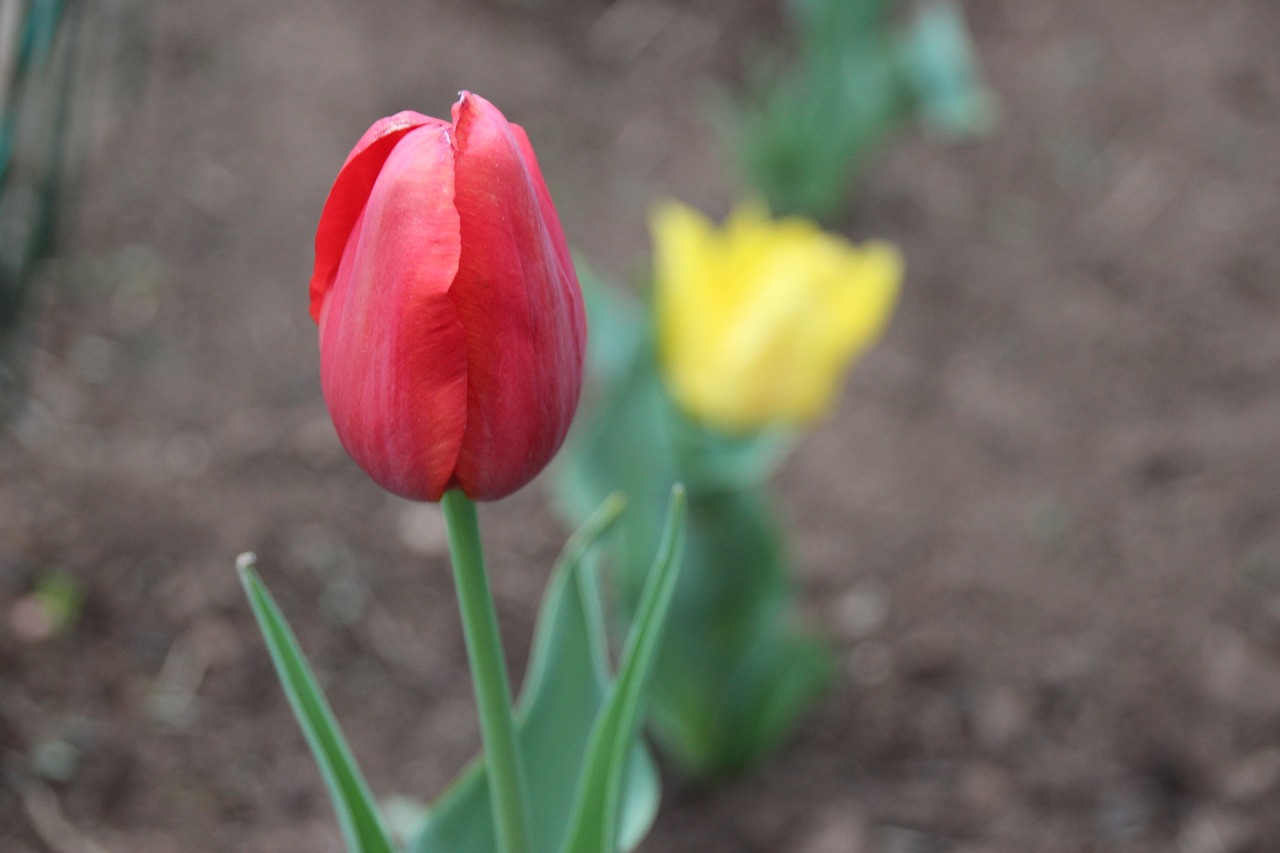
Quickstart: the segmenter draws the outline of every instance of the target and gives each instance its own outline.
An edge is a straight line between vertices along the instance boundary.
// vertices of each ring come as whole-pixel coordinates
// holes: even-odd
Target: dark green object
[[[64,173],[65,143],[70,115],[77,49],[79,3],[61,0],[33,0],[0,31],[0,418],[14,409],[19,399],[22,321],[29,296],[34,265],[51,251]]]
[[[894,26],[886,0],[797,0],[789,6],[797,43],[795,61],[783,66],[775,59],[750,68],[747,92],[738,100],[731,122],[730,143],[747,187],[761,195],[776,215],[801,215],[829,224],[843,213],[853,188],[871,156],[898,130],[915,118],[942,135],[957,137],[981,132],[989,126],[994,116],[993,100],[980,81],[961,11],[951,1],[933,0],[919,5],[909,26]]]
[[[738,440],[718,435],[689,420],[670,399],[659,377],[644,313],[580,265],[592,333],[590,355],[596,397],[589,400],[556,470],[555,487],[559,505],[572,519],[581,519],[603,495],[619,489],[627,495],[629,509],[607,554],[614,595],[623,626],[636,611],[648,572],[646,549],[661,526],[665,495],[674,481],[686,483],[689,509],[686,556],[654,675],[650,727],[663,751],[687,773],[702,778],[735,773],[755,763],[782,740],[830,679],[831,661],[824,644],[796,625],[796,597],[781,536],[763,485],[792,442],[785,434]]]

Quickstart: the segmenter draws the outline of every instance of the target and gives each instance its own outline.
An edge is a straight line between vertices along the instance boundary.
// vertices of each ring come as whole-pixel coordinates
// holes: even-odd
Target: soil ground
[[[839,686],[762,771],[709,791],[669,778],[663,810],[644,850],[712,853],[1280,851],[1280,51],[1280,6],[1270,0],[977,0],[964,4],[1003,116],[991,137],[954,147],[907,134],[876,160],[846,231],[897,241],[909,261],[903,302],[886,340],[852,375],[841,407],[806,440],[779,477],[810,618],[828,629],[845,662]],[[338,164],[371,119],[406,107],[443,115],[460,87],[481,92],[531,131],[572,243],[602,268],[625,276],[643,264],[647,205],[667,193],[721,215],[734,191],[713,126],[715,89],[750,42],[773,39],[769,3],[722,0],[555,1],[525,12],[474,2],[171,2],[151,9],[146,82],[103,128],[63,250],[46,269],[38,307],[30,406],[0,439],[0,846],[5,852],[339,851],[335,822],[231,570],[236,553],[251,549],[318,667],[375,791],[428,799],[478,746],[460,634],[436,510],[387,497],[337,447],[321,400],[306,296],[314,222]],[[539,592],[564,531],[535,487],[484,510],[501,617],[518,670]],[[84,611],[69,632],[37,643],[23,638],[19,601],[49,571],[65,571],[83,587]]]

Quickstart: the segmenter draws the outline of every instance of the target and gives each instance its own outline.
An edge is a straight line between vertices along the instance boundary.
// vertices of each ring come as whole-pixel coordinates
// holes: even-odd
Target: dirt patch
[[[965,4],[1003,116],[995,136],[956,148],[905,138],[875,168],[846,230],[898,241],[909,260],[904,300],[887,340],[853,375],[842,406],[794,455],[779,483],[812,614],[846,656],[842,683],[765,771],[711,792],[668,779],[666,803],[646,850],[755,851],[1265,851],[1280,841],[1280,247],[1280,54],[1280,9],[1265,0],[1213,2],[986,0]],[[73,851],[80,835],[111,851],[338,851],[340,842],[324,793],[274,679],[231,570],[235,553],[251,548],[318,667],[376,791],[428,798],[477,748],[469,686],[437,515],[379,492],[343,455],[326,423],[305,296],[313,225],[338,163],[372,118],[406,107],[443,114],[460,87],[483,93],[531,131],[572,243],[601,267],[625,276],[644,259],[648,203],[667,192],[719,214],[734,194],[711,123],[712,82],[752,39],[770,39],[768,3],[548,2],[546,15],[467,3],[229,2],[156,5],[151,76],[92,165],[75,229],[44,281],[30,409],[0,444],[0,604],[5,614],[43,573],[64,570],[84,585],[85,609],[71,634],[34,645],[0,631],[0,849]],[[484,510],[500,612],[518,669],[540,589],[564,532],[535,488]]]

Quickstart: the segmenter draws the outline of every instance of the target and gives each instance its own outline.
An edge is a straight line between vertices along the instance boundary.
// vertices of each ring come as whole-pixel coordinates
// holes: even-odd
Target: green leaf
[[[578,520],[607,493],[621,489],[628,497],[628,510],[602,561],[611,574],[622,629],[631,624],[651,568],[649,545],[661,535],[668,490],[676,480],[688,485],[687,549],[654,672],[651,694],[651,730],[666,753],[685,772],[705,779],[744,770],[782,741],[830,680],[833,660],[825,644],[799,627],[795,592],[781,532],[763,487],[794,438],[784,433],[741,439],[720,436],[685,417],[665,391],[650,340],[643,335],[632,348],[630,369],[607,375],[559,460],[553,482],[560,510]]]
[[[718,776],[745,769],[774,747],[828,682],[830,673],[830,653],[796,625],[795,590],[777,517],[762,489],[691,495],[689,533],[685,566],[659,663],[660,677],[655,680],[654,728],[675,759],[688,771],[700,776]]]
[[[640,727],[641,711],[678,575],[685,534],[685,496],[683,486],[676,485],[672,490],[662,540],[620,662],[619,673],[611,687],[605,707],[592,733],[590,748],[578,791],[577,804],[568,842],[562,849],[563,853],[609,853],[617,849],[618,829],[626,766]]]
[[[282,685],[328,788],[348,849],[352,853],[394,853],[395,849],[383,825],[372,796],[294,635],[275,602],[255,572],[253,554],[244,554],[236,561],[240,577]]]
[[[607,637],[593,576],[583,566],[584,555],[617,520],[624,501],[616,495],[610,497],[569,541],[553,572],[540,609],[531,655],[517,711],[517,730],[530,797],[534,851],[538,853],[555,853],[563,843],[592,728],[605,701],[609,678]],[[411,849],[416,853],[493,853],[496,845],[491,824],[487,778],[482,760],[475,760],[434,807]],[[622,842],[626,850],[637,845],[652,822],[659,799],[657,775],[645,750],[638,744],[632,749],[625,790]]]
[[[958,139],[985,133],[993,128],[999,111],[996,99],[983,83],[962,10],[949,0],[932,0],[917,7],[914,21],[898,37],[899,61],[911,85],[919,115],[926,125],[945,138]]]

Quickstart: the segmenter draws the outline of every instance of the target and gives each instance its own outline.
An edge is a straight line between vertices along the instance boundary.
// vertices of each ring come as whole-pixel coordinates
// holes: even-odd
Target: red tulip
[[[322,389],[338,434],[349,455],[384,488],[405,497],[437,501],[447,489],[459,488],[472,499],[491,500],[510,494],[533,478],[560,448],[578,403],[587,330],[581,294],[561,226],[526,134],[483,98],[464,92],[452,110],[453,124],[408,111],[377,121],[360,139],[339,173],[323,209],[316,238],[316,261],[310,286],[311,314],[319,326]]]

